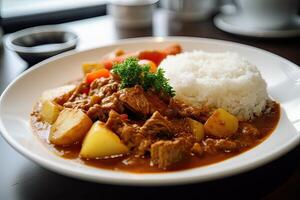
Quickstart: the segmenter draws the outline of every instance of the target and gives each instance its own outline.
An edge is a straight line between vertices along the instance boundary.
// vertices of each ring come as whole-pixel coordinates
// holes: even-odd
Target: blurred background
[[[49,30],[49,27],[39,27],[23,32],[15,34],[7,38],[5,43],[1,35],[7,35],[26,28],[46,25],[63,24],[67,29],[69,22],[92,18],[96,19],[86,23],[86,27],[90,22],[89,30],[83,30],[82,29],[78,39],[86,40],[85,44],[96,44],[88,32],[93,32],[92,24],[96,25],[97,17],[106,15],[109,19],[106,24],[102,25],[101,29],[112,29],[116,39],[145,36],[156,36],[181,35],[218,38],[211,34],[211,30],[205,30],[205,25],[209,24],[222,31],[240,36],[256,38],[274,38],[278,39],[292,37],[296,37],[300,36],[299,0],[188,0],[63,0],[0,0],[1,9],[0,12],[0,46],[3,42],[7,48],[15,52],[31,65],[40,61],[46,58],[70,49],[76,48],[77,40],[72,47],[65,47],[52,52],[47,55],[39,55],[39,58],[27,53],[33,53],[31,48],[37,45],[55,43],[57,49],[59,44],[65,42],[66,34],[61,32],[67,30]],[[32,35],[35,31],[46,32],[48,33]],[[61,36],[55,36],[54,33],[60,31]],[[192,27],[199,29],[201,33],[194,31]],[[21,34],[27,37],[18,38]],[[89,42],[85,37],[89,37]],[[38,52],[37,48],[33,51]],[[32,39],[31,43],[27,42]],[[23,48],[21,53],[20,47]],[[82,33],[86,31],[86,35]]]
[[[2,27],[5,33],[13,32],[22,29],[34,26],[41,25],[50,24],[54,24],[97,16],[106,15],[106,8],[107,0],[43,0],[0,0],[1,4],[0,16],[2,20]]]
[[[140,0],[63,0],[65,1],[57,0],[0,0],[1,9],[0,12],[1,25],[5,33],[13,32],[25,28],[39,25],[54,24],[81,19],[104,15],[107,14],[107,4],[121,3],[124,4],[145,4],[149,3],[151,4],[158,1]],[[156,5],[157,8],[164,8],[175,12],[183,18],[195,20],[196,19],[206,19],[212,14],[219,12],[234,12],[235,8],[229,5],[237,4],[241,4],[244,0],[160,0]],[[278,0],[280,1],[286,4],[292,4],[292,7],[298,7],[294,5],[299,0]],[[266,2],[270,5],[279,2],[276,0],[265,0],[262,2]],[[262,4],[257,6],[263,6]]]

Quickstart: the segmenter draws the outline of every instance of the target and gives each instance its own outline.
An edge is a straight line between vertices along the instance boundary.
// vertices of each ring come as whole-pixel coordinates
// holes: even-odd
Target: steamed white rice
[[[196,51],[192,52],[188,52],[172,56],[168,56],[159,66],[165,70],[165,74],[169,81],[170,85],[176,90],[176,98],[185,102],[198,107],[223,108],[236,116],[241,120],[248,120],[260,115],[265,108],[268,98],[266,84],[257,68],[242,57],[235,53],[230,52],[222,53],[209,53],[201,51]]]

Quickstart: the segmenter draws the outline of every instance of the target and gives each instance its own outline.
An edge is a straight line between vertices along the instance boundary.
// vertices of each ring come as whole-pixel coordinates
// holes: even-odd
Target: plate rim
[[[203,177],[200,180],[198,176],[180,178],[180,180],[172,179],[136,179],[122,179],[112,178],[104,174],[100,180],[97,176],[94,177],[86,173],[82,173],[76,174],[76,170],[70,169],[66,170],[62,164],[44,159],[40,156],[33,153],[24,147],[19,145],[7,131],[2,120],[1,113],[1,109],[2,101],[9,89],[20,79],[27,74],[48,63],[79,53],[99,49],[116,45],[123,45],[142,42],[140,41],[166,42],[179,41],[192,41],[197,40],[203,42],[216,43],[220,44],[221,43],[230,45],[241,46],[272,55],[280,59],[298,70],[300,69],[296,64],[282,57],[268,51],[255,47],[235,42],[215,39],[192,37],[170,36],[168,37],[142,37],[119,40],[114,41],[108,44],[103,45],[78,51],[75,50],[63,53],[45,60],[39,63],[22,73],[8,85],[1,95],[0,100],[0,132],[5,141],[18,152],[27,158],[44,167],[60,174],[75,178],[101,183],[105,183],[119,185],[139,185],[148,186],[171,185],[175,185],[207,181],[226,177],[248,171],[261,166],[283,155],[300,143],[300,134],[298,134],[287,143],[275,152],[271,152],[263,157],[251,163],[232,169]],[[178,172],[168,172],[168,174],[173,173],[179,173],[184,171]],[[115,173],[120,173],[124,174],[124,172],[113,172]],[[103,170],[108,171],[112,172],[111,170]],[[134,177],[137,174],[133,174]]]

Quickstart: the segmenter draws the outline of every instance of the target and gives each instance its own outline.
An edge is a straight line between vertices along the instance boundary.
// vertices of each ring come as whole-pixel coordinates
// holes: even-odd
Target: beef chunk
[[[208,119],[208,118],[209,117],[204,114],[208,112],[207,111],[202,110],[198,108],[184,104],[184,103],[179,101],[172,98],[170,101],[169,106],[169,108],[173,110],[173,112],[176,112],[178,116],[182,117],[186,117],[193,118],[199,121],[204,122]]]
[[[90,96],[85,95],[87,94],[81,94],[81,95],[76,97],[74,101],[69,101],[65,103],[64,104],[63,106],[67,108],[73,108],[80,109],[84,111],[88,111],[90,108],[96,104],[99,104],[101,101],[101,97],[100,97],[96,95]],[[79,98],[80,97],[82,98]]]
[[[190,123],[188,122],[187,118],[177,118],[170,120],[170,121],[172,125],[171,124],[172,131],[176,137],[178,137],[186,135],[193,135]]]
[[[139,126],[135,125],[129,125],[125,124],[121,130],[120,136],[119,134],[121,140],[123,141],[126,146],[133,150],[133,149],[137,149],[141,143],[144,138],[144,136],[140,133],[139,128]]]
[[[144,141],[143,139],[137,149],[137,155],[142,156],[149,154],[151,150],[151,146],[153,142],[154,143],[155,142],[150,139],[144,139]]]
[[[145,93],[145,95],[150,105],[150,114],[152,114],[156,111],[157,111],[164,115],[164,116],[168,116],[172,117],[172,112],[173,110],[169,108],[168,107],[169,98],[168,98],[164,101],[161,95],[160,95],[153,91],[149,90]]]
[[[160,140],[151,145],[151,160],[152,164],[164,169],[172,167],[173,165],[186,159],[187,159],[190,153],[191,148],[192,144],[187,138],[178,138],[173,141],[167,140],[169,141]]]
[[[94,105],[88,109],[87,114],[93,121],[99,120],[105,122],[107,118],[106,110],[103,110],[101,106],[98,104],[96,104]]]
[[[121,132],[122,127],[123,129],[124,123],[121,119],[119,114],[113,110],[112,109],[109,113],[109,117],[105,125],[114,132],[118,134],[119,136]]]
[[[139,126],[135,124],[129,125],[122,121],[122,120],[119,114],[113,110],[111,110],[109,114],[109,117],[106,123],[106,126],[112,130],[114,132],[119,135],[120,138],[124,144],[132,150],[137,149],[138,149],[142,141],[143,139],[144,141],[144,137],[140,132],[140,128]],[[144,153],[140,154],[143,155],[143,154]]]
[[[79,99],[74,101],[69,101],[65,103],[64,104],[63,106],[67,108],[74,108],[78,109],[87,110],[89,107],[89,99],[85,98],[81,98],[83,99]]]
[[[97,79],[92,82],[90,88],[90,95],[97,95],[103,98],[107,97],[118,91],[119,87],[119,83],[113,80],[115,79],[112,78],[99,78],[101,79]]]
[[[90,106],[90,97],[83,91],[85,91],[89,89],[89,87],[84,81],[77,86],[75,90],[70,97],[63,105],[65,107],[70,108],[83,109],[81,110],[87,111]]]
[[[118,83],[112,82],[114,83],[110,83],[106,85],[104,85],[104,86],[100,88],[98,92],[99,96],[105,97],[109,96],[118,91],[119,85]]]
[[[89,85],[87,83],[83,82],[81,82],[76,88],[75,90],[68,100],[70,102],[77,100],[83,99],[87,96],[84,92],[84,91],[89,90]]]
[[[102,102],[101,107],[109,112],[110,110],[114,110],[119,113],[123,113],[124,109],[122,102],[120,101],[118,95],[115,93],[103,99]]]
[[[103,78],[96,79],[91,83],[90,88],[92,93],[98,93],[96,92],[97,90],[98,89],[99,89],[103,86],[109,83],[110,79],[111,78],[107,78],[101,77]]]
[[[120,95],[120,100],[124,103],[125,107],[132,111],[133,112],[140,115],[145,116],[149,115],[150,111],[150,108],[149,103],[146,97],[145,97],[143,88],[137,85],[134,87],[130,88],[126,88],[122,90],[119,91]]]
[[[157,137],[167,136],[167,137],[172,135],[171,123],[157,111],[151,116],[151,118],[147,120],[143,126],[141,127],[141,131],[144,135],[148,136]]]
[[[229,139],[216,139],[208,138],[203,142],[204,146],[204,151],[210,153],[214,153],[219,151],[224,152],[231,152],[238,151],[240,148],[240,146],[238,142],[233,141]]]

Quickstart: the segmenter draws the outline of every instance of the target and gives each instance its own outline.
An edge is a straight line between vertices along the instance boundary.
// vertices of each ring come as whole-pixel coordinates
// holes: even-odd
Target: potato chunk
[[[50,142],[56,145],[70,145],[78,141],[81,141],[84,137],[92,125],[93,123],[91,119],[82,111],[78,109],[74,109],[64,108],[60,113],[57,119],[53,125],[52,125],[49,138]]]
[[[188,118],[188,122],[190,125],[192,132],[193,133],[195,137],[197,142],[201,141],[204,136],[204,128],[202,123],[197,121],[190,118]]]
[[[41,100],[42,103],[46,101],[51,101],[55,102],[59,104],[63,104],[64,102],[68,100],[68,99],[72,94],[74,91],[76,87],[76,85],[66,85],[56,88],[47,90],[42,93]]]
[[[224,138],[230,136],[236,132],[238,128],[238,119],[234,116],[223,109],[221,108],[220,108],[216,110],[215,111],[208,119],[204,125],[204,129],[207,134],[220,138]]]
[[[47,100],[42,103],[42,106],[40,114],[42,118],[42,120],[48,122],[49,124],[53,124],[56,120],[60,112],[63,108],[63,107],[51,101]]]
[[[118,155],[123,154],[128,152],[129,150],[121,141],[118,136],[109,129],[102,123],[98,121],[94,123],[94,124],[86,136],[82,145],[81,151],[80,152],[80,156],[84,158],[96,159],[97,158],[103,158],[109,156]]]

